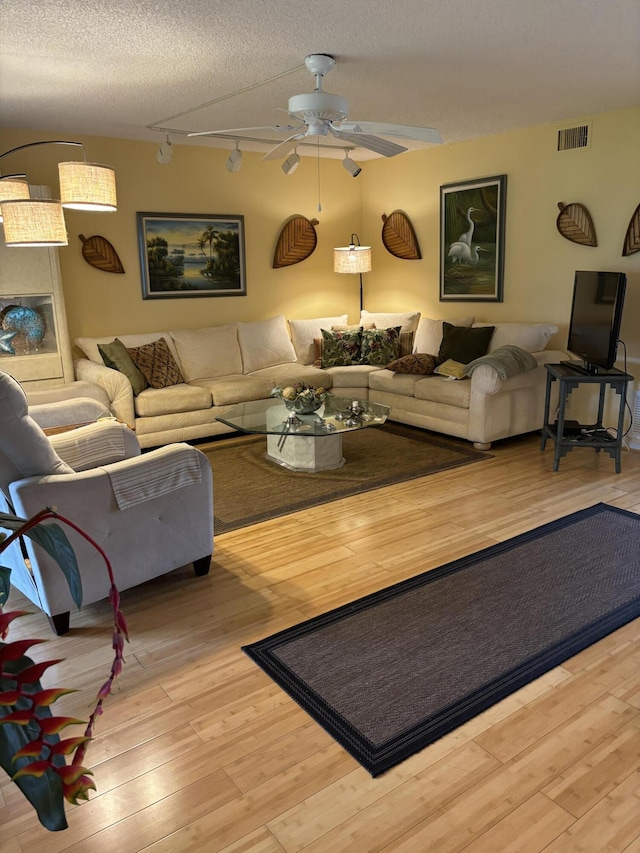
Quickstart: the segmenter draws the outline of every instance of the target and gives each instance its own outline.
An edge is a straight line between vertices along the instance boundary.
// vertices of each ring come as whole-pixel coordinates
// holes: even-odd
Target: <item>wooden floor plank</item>
[[[123,607],[132,634],[120,683],[108,701],[87,757],[99,789],[88,804],[68,808],[70,829],[56,834],[42,829],[15,784],[0,779],[0,853],[185,853],[194,851],[236,853],[419,851],[482,853],[640,853],[640,618],[532,682],[375,780],[243,653],[240,647],[343,603],[511,537],[589,505],[604,501],[640,514],[640,453],[623,453],[622,473],[616,476],[611,458],[587,451],[568,454],[553,473],[551,452],[540,453],[538,435],[498,442],[483,462],[365,493],[218,536],[210,576],[196,579],[190,566],[123,593]],[[51,636],[45,617],[35,609],[12,625],[11,640],[40,635],[50,641],[33,649],[36,659],[65,658],[46,678],[79,689],[58,703],[65,713],[85,719],[110,666],[110,611],[103,601],[72,617],[72,631],[64,637]],[[25,607],[23,596],[13,590],[8,607]]]

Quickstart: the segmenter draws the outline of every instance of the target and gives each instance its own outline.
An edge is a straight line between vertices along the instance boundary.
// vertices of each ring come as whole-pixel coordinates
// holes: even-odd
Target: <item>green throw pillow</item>
[[[474,328],[455,326],[443,320],[443,336],[438,355],[443,360],[449,359],[465,364],[487,354],[495,326],[486,326]]]
[[[338,331],[322,330],[323,341],[321,363],[322,369],[336,366],[348,366],[360,363],[363,330],[359,326],[357,329]]]
[[[142,373],[135,364],[125,346],[117,337],[113,342],[105,344],[99,344],[98,349],[105,365],[110,368],[117,370],[127,377],[131,383],[134,395],[136,396],[147,387],[147,381]]]
[[[364,329],[362,333],[362,339],[360,363],[378,366],[385,366],[399,357],[400,337],[401,326],[382,329]]]

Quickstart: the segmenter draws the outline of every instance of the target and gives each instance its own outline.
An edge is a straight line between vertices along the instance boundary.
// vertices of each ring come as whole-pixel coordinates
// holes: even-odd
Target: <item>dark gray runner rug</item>
[[[418,428],[388,422],[383,426],[343,434],[343,452],[346,462],[342,468],[314,473],[288,470],[266,459],[266,436],[246,436],[242,438],[224,438],[209,445],[200,447],[208,456],[214,474],[214,533],[219,534],[338,499],[489,458],[490,454],[474,450],[469,442],[437,435]]]
[[[374,776],[395,765],[560,663],[640,615],[640,515],[603,504],[598,504],[373,594],[243,648],[246,653]]]

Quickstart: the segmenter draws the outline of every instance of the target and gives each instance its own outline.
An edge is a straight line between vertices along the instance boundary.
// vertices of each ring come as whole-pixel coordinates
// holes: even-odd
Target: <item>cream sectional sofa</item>
[[[314,366],[314,349],[323,329],[347,324],[347,315],[288,321],[281,315],[263,321],[230,323],[205,328],[172,330],[116,336],[128,348],[142,347],[164,338],[185,381],[164,388],[147,387],[135,396],[128,377],[105,364],[97,346],[113,343],[115,335],[74,340],[83,356],[75,361],[76,380],[97,386],[115,416],[135,429],[140,444],[144,449],[172,442],[211,437],[231,430],[215,418],[237,403],[268,398],[273,387],[300,381],[332,389],[334,395],[373,400],[391,406],[391,419],[473,441],[476,446],[488,449],[492,441],[539,429],[542,423],[546,373],[542,365],[571,357],[567,352],[544,349],[557,327],[544,324],[496,324],[490,350],[507,342],[531,351],[539,367],[504,381],[488,364],[478,368],[468,380],[450,381],[443,377],[395,373],[383,367],[367,365],[336,366],[326,369]],[[394,325],[414,334],[413,352],[439,352],[443,321],[420,317],[419,313],[374,314],[363,311],[360,323],[374,323],[378,329]],[[469,317],[452,319],[453,325],[479,326]]]

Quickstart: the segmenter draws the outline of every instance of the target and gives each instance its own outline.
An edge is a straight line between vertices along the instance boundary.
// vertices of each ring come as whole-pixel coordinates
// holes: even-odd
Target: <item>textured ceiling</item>
[[[627,107],[640,102],[640,0],[396,0],[321,0],[312,4],[284,0],[235,0],[223,3],[200,0],[105,0],[96,4],[67,0],[3,0],[0,12],[0,126],[27,129],[163,141],[162,127],[176,131],[173,142],[188,142],[183,132],[287,123],[285,109],[289,96],[313,90],[313,78],[303,65],[305,55],[321,51],[336,56],[337,66],[325,79],[325,89],[349,100],[349,120],[378,121],[437,127],[445,143]],[[354,155],[365,159],[373,154],[357,149]],[[189,144],[222,144],[200,139]]]

